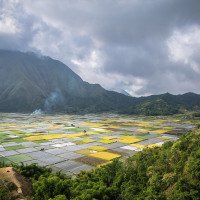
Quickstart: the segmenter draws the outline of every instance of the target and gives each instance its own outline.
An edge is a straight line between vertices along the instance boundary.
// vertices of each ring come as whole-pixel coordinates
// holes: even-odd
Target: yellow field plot
[[[2,123],[1,125],[0,123],[0,127],[3,126],[1,127],[7,126],[5,127],[16,126],[16,124],[12,124]]]
[[[162,143],[156,143],[154,144],[149,145],[146,147],[151,148],[158,147],[162,146]]]
[[[101,136],[102,139],[109,140],[117,138],[116,136]]]
[[[170,130],[161,129],[157,129],[159,130],[153,130],[153,132],[161,134],[163,134],[169,131]]]
[[[93,142],[94,142],[96,141],[89,138],[85,138],[87,139],[80,140],[75,143],[80,144],[85,144]]]
[[[75,151],[77,152],[77,153],[85,155],[90,155],[98,152],[96,150],[84,149],[82,150]]]
[[[151,148],[158,147],[162,146],[163,142],[158,142],[160,143],[150,144],[143,145],[141,144],[131,144],[130,146],[136,147],[137,148],[141,148],[141,149],[149,147],[147,148]]]
[[[87,132],[84,134],[89,135],[93,135],[100,134],[102,133],[96,132],[90,131],[92,132]]]
[[[88,148],[88,149],[96,151],[104,151],[108,149],[108,148],[101,146],[92,146]]]
[[[103,139],[98,141],[104,144],[108,144],[113,143],[117,141],[116,139]]]
[[[30,141],[43,140],[49,140],[53,139],[66,138],[67,135],[65,134],[48,134],[44,135],[36,135],[23,138]]]
[[[137,132],[142,133],[148,132],[150,130],[146,129],[138,129]]]
[[[136,144],[131,144],[129,145],[137,148],[142,149],[148,146],[149,145]]]
[[[145,140],[143,138],[139,138],[134,136],[121,136],[118,140],[119,142],[127,144],[135,143],[140,141]]]
[[[89,156],[102,159],[110,161],[110,160],[121,157],[121,155],[108,152],[96,152],[98,153],[89,154]]]
[[[115,129],[119,129],[123,127],[120,126],[108,125],[107,129],[108,128]]]

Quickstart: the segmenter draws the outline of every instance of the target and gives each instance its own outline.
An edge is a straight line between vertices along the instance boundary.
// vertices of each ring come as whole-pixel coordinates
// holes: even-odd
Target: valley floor
[[[36,163],[41,166],[49,166],[55,171],[61,171],[67,174],[76,174],[82,171],[86,171],[105,164],[116,158],[124,159],[147,147],[149,148],[157,146],[161,146],[164,142],[177,140],[179,136],[191,130],[195,127],[192,122],[180,117],[141,117],[109,114],[93,115],[42,115],[14,114],[0,113],[0,162],[21,164],[19,163],[27,164]]]

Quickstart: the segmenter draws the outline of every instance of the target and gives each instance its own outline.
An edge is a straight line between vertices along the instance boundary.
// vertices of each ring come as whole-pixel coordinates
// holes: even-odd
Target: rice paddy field
[[[91,115],[45,115],[13,114],[0,113],[0,161],[6,163],[28,164],[37,163],[38,165],[51,167],[55,171],[61,171],[67,174],[76,174],[82,171],[90,170],[110,162],[115,158],[124,159],[145,148],[154,148],[162,145],[164,142],[177,140],[179,136],[186,133],[195,127],[193,123],[183,118],[171,117],[139,117],[120,115],[109,114]]]

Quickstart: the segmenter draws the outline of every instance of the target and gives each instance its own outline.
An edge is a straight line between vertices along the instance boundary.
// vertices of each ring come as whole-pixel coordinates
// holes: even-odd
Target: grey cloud
[[[60,1],[46,0],[40,1],[22,0],[17,2],[12,0],[0,0],[1,7],[0,12],[4,16],[9,16],[14,18],[21,29],[21,33],[11,34],[0,33],[0,48],[11,48],[25,51],[27,50],[37,51],[63,61],[76,72],[80,74],[84,74],[85,81],[97,81],[96,77],[99,75],[98,81],[107,88],[111,87],[109,80],[113,73],[112,88],[114,83],[115,87],[121,87],[121,89],[132,89],[134,94],[139,95],[165,93],[163,92],[181,93],[190,91],[194,91],[200,93],[200,87],[199,73],[191,68],[191,63],[177,62],[170,60],[167,42],[176,30],[185,31],[193,26],[200,27],[200,0],[126,0],[111,1],[107,0],[97,1],[88,1],[82,0],[72,1],[58,0]],[[190,59],[199,65],[200,56],[199,55],[200,48],[194,44],[193,48],[195,50]],[[98,58],[101,62],[96,69],[89,64],[96,61],[90,56],[94,52],[98,52]],[[75,64],[82,63],[82,66]],[[137,80],[141,80],[138,84]]]

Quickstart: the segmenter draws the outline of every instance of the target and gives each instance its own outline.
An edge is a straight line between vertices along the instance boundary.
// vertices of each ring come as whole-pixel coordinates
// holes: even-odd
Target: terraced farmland
[[[80,115],[39,115],[17,114],[8,114],[2,113],[0,119],[0,161],[7,162],[28,164],[35,163],[42,166],[49,166],[56,171],[61,171],[68,174],[76,174],[83,170],[88,170],[108,163],[117,158],[123,159],[145,148],[153,148],[162,145],[164,142],[177,139],[180,134],[183,134],[194,128],[192,122],[181,119],[170,117],[137,117],[121,115],[107,114],[78,116]]]

